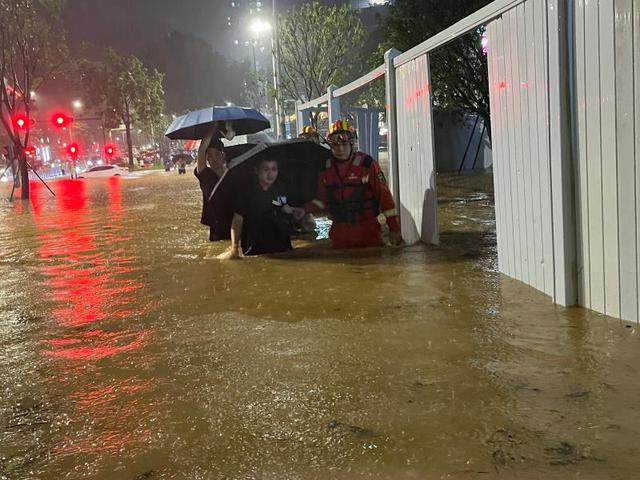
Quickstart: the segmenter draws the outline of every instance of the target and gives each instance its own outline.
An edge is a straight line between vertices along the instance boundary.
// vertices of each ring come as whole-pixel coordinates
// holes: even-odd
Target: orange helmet
[[[305,125],[302,130],[301,135],[300,133],[299,138],[303,139],[317,143],[320,143],[320,138],[319,134],[316,129],[316,128],[311,125]]]
[[[304,125],[302,129],[301,136],[308,135],[312,135],[317,134],[317,132],[316,128],[311,125]]]
[[[330,144],[345,143],[349,143],[353,144],[357,137],[356,129],[346,120],[341,120],[334,121],[329,127],[327,140]]]

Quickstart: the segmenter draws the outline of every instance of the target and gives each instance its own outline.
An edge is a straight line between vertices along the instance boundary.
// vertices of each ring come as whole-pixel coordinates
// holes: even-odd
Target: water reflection
[[[110,319],[134,317],[145,312],[150,306],[142,307],[135,295],[144,286],[134,275],[141,269],[135,265],[136,257],[126,254],[125,248],[113,248],[113,242],[125,242],[130,238],[120,234],[122,227],[120,223],[122,209],[119,178],[113,178],[108,183],[110,223],[107,227],[97,225],[96,214],[87,202],[86,184],[78,180],[65,180],[58,182],[58,208],[43,216],[39,214],[39,208],[34,208],[34,216],[39,232],[40,245],[38,251],[41,259],[40,268],[46,279],[45,285],[49,288],[49,295],[56,305],[52,312],[54,318],[59,325],[67,327],[78,327]],[[39,205],[40,197],[32,203]]]
[[[286,255],[224,263],[213,258],[226,244],[209,244],[198,221],[200,193],[195,179],[161,174],[130,180],[67,181],[56,184],[57,198],[38,186],[21,214],[1,217],[12,232],[0,234],[0,245],[13,264],[0,262],[0,284],[7,293],[0,303],[0,313],[14,314],[13,305],[22,302],[28,315],[0,324],[0,417],[9,419],[0,428],[0,478],[182,479],[235,478],[281,478],[394,479],[425,478],[482,479],[636,478],[640,427],[637,336],[583,310],[554,307],[546,296],[497,273],[491,198],[469,178],[448,179],[440,186],[443,241],[439,249],[423,246],[356,252],[334,252],[319,242]]]
[[[87,429],[75,438],[67,438],[55,449],[60,455],[115,450],[131,442],[140,441],[139,435],[117,421],[110,419],[109,411],[121,410],[120,420],[128,418],[143,418],[146,408],[136,402],[140,392],[151,388],[151,382],[138,380],[129,376],[111,378],[107,376],[100,380],[107,384],[88,388],[96,382],[86,380],[76,385],[77,375],[84,375],[77,367],[91,368],[92,363],[115,357],[127,352],[130,356],[145,344],[149,335],[149,329],[127,328],[134,321],[155,308],[152,302],[145,303],[137,256],[127,253],[126,245],[131,236],[123,234],[123,211],[120,178],[109,178],[105,183],[107,202],[100,196],[95,209],[88,196],[86,183],[80,180],[63,180],[56,183],[56,207],[44,212],[47,192],[37,186],[32,191],[33,214],[38,232],[38,267],[43,277],[43,296],[53,304],[50,310],[52,319],[59,328],[51,329],[56,335],[44,341],[45,347],[43,354],[57,360],[58,373],[50,376],[51,380],[68,384],[72,390],[69,397],[76,421],[84,419],[102,423],[101,429]],[[107,212],[96,210],[105,207]]]

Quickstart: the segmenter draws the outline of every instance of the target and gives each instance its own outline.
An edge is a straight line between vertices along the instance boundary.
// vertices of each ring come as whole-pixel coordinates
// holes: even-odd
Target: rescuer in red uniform
[[[331,157],[327,160],[326,168],[320,175],[316,198],[305,206],[305,211],[311,213],[328,212],[333,223],[329,235],[335,249],[380,246],[384,245],[381,233],[381,227],[377,217],[381,213],[385,216],[390,232],[389,239],[394,246],[402,243],[398,214],[394,201],[378,162],[366,153],[355,151],[354,146],[356,135],[355,129],[345,120],[339,120],[330,125],[327,140],[331,148]]]

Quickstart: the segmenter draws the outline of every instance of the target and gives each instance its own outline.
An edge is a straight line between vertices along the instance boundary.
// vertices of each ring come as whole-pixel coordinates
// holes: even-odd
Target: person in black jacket
[[[247,190],[239,191],[234,206],[234,212],[230,230],[231,244],[228,250],[218,257],[224,259],[240,258],[240,247],[244,255],[256,255],[288,251],[292,249],[290,238],[292,215],[297,209],[288,205],[286,193],[281,185],[277,183],[278,173],[278,163],[274,160],[262,160],[255,169],[255,176],[250,180]]]
[[[217,136],[217,131],[213,130],[210,134],[201,141],[197,158],[197,163],[194,173],[199,181],[203,196],[203,204],[201,218],[201,223],[210,227],[209,241],[215,241],[230,239],[230,229],[233,212],[231,199],[219,196],[214,204],[209,199],[213,190],[226,170],[224,147],[221,140]]]

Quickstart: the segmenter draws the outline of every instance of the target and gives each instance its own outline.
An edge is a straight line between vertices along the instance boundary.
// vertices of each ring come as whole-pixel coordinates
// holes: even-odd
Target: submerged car
[[[127,167],[121,167],[117,165],[101,165],[99,166],[95,166],[88,170],[82,173],[78,178],[93,178],[102,177],[121,176],[128,175],[129,171]]]

